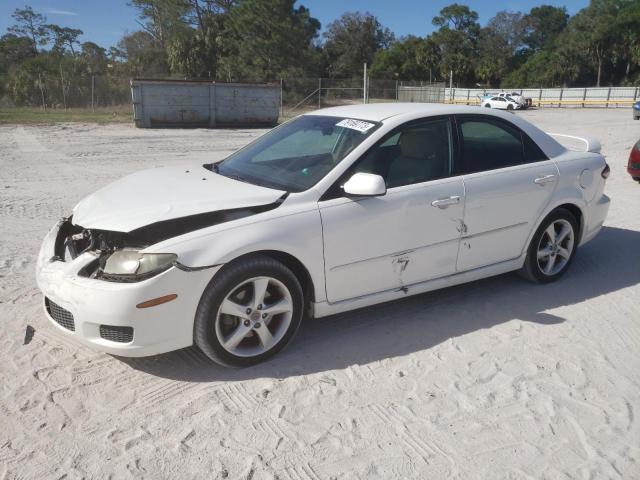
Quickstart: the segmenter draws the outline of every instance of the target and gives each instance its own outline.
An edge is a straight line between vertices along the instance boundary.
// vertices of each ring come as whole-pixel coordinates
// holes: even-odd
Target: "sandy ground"
[[[212,365],[192,348],[144,360],[116,358],[79,347],[47,323],[33,276],[41,238],[59,216],[66,215],[82,196],[121,176],[146,167],[220,158],[262,132],[258,131],[142,130],[120,125],[0,126],[0,478],[171,478],[388,479],[392,478],[451,479],[640,479],[640,187],[627,176],[624,168],[631,146],[640,136],[640,126],[626,110],[547,110],[522,113],[545,130],[598,135],[613,172],[606,189],[613,202],[605,230],[581,251],[568,274],[557,284],[534,286],[511,274],[305,324],[294,343],[270,363],[246,370],[226,370]],[[28,325],[35,329],[31,342],[25,333]]]

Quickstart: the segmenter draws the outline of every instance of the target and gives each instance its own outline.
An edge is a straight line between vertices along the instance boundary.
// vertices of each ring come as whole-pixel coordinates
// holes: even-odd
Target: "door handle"
[[[460,202],[460,196],[452,196],[448,197],[442,198],[432,201],[431,204],[432,206],[437,207],[443,209],[448,207],[446,206],[457,204]]]
[[[542,185],[553,182],[555,181],[556,175],[552,174],[548,175],[546,175],[538,177],[533,182],[539,185]]]

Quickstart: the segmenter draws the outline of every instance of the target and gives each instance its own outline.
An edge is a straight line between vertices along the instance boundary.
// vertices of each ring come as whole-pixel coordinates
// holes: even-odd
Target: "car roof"
[[[529,122],[514,114],[494,109],[488,109],[474,106],[434,103],[399,103],[378,103],[349,105],[327,108],[305,113],[304,115],[314,115],[331,116],[381,122],[391,118],[402,122],[403,117],[409,120],[421,117],[426,117],[440,115],[469,114],[498,117],[514,124],[530,136],[543,150],[550,157],[555,157],[566,150],[554,139]]]
[[[322,109],[307,113],[304,115],[316,115],[344,117],[380,122],[393,117],[402,116],[413,117],[417,115],[426,116],[460,114],[466,114],[488,113],[488,112],[479,111],[477,106],[456,105],[437,103],[394,103],[378,103],[347,105]]]

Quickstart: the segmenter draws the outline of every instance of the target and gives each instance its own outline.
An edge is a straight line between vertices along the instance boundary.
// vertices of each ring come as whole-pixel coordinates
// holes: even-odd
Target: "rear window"
[[[471,173],[499,169],[521,164],[547,160],[548,158],[535,142],[515,127],[501,121],[476,118],[461,118],[459,122],[462,139],[463,165],[463,173]]]
[[[524,163],[523,149],[520,133],[517,129],[495,123],[477,119],[463,119],[460,123],[463,147],[463,173],[470,173],[503,168]]]

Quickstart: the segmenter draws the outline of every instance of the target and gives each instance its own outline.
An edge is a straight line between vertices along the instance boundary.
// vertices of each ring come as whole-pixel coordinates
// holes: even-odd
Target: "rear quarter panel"
[[[582,228],[580,234],[581,239],[585,229],[589,230],[591,208],[603,194],[605,182],[600,173],[607,163],[601,154],[586,152],[567,151],[554,159],[559,171],[559,181],[551,201],[539,217],[537,224],[530,234],[531,238],[540,224],[548,214],[560,206],[566,204],[572,204],[578,207],[582,214]]]

